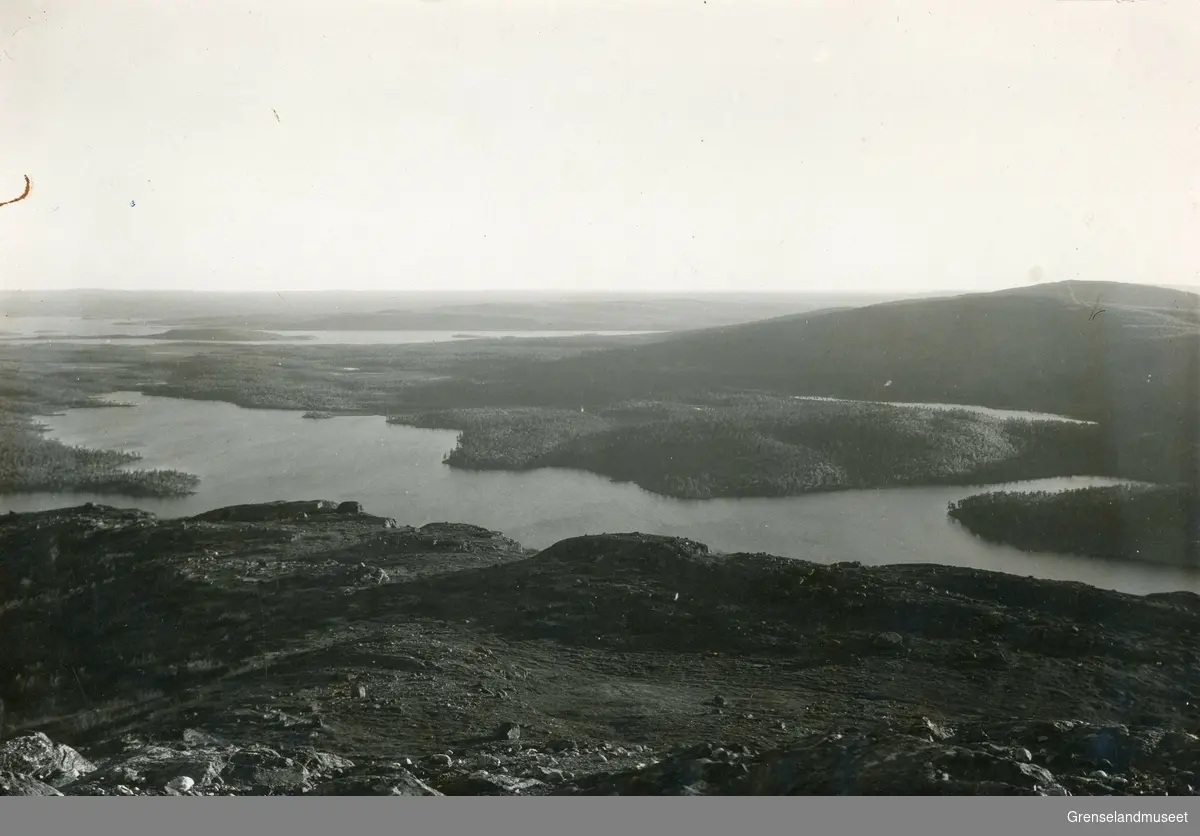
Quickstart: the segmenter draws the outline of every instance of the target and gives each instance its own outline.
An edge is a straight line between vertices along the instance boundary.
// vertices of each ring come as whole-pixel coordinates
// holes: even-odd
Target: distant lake
[[[6,338],[26,341],[33,338],[54,339],[70,336],[81,338],[93,338],[99,335],[118,332],[126,334],[148,334],[165,331],[166,327],[111,319],[76,317],[58,317],[12,316],[6,314],[0,318],[0,328]]]
[[[581,534],[636,531],[689,537],[722,551],[758,551],[822,562],[859,560],[865,564],[940,563],[1067,580],[1136,593],[1181,590],[1200,592],[1200,573],[1169,567],[1122,563],[1053,554],[1029,554],[978,540],[947,518],[946,504],[978,491],[967,487],[904,488],[839,492],[790,498],[689,501],[668,498],[584,472],[552,468],[522,473],[461,471],[444,466],[441,457],[455,445],[457,432],[388,425],[383,417],[340,417],[324,420],[303,419],[300,412],[245,409],[224,403],[148,397],[135,393],[114,393],[109,399],[135,404],[130,408],[85,408],[42,419],[59,440],[88,447],[133,450],[145,457],[136,467],[181,469],[203,478],[197,495],[181,499],[145,500],[82,494],[39,494],[0,496],[0,511],[27,511],[92,502],[143,508],[165,517],[190,515],[221,506],[277,500],[321,499],[362,501],[367,510],[415,527],[433,521],[466,522],[498,530],[535,549]],[[1080,477],[1020,483],[1007,489],[1060,489],[1114,483],[1107,479]]]
[[[981,406],[935,403],[879,401],[867,401],[818,396],[791,396],[796,400],[802,400],[847,403],[866,403],[898,407],[935,409],[946,411],[967,411],[1002,418],[1019,418],[1055,421],[1079,424],[1095,424],[1092,422],[1055,414],[1000,409]]]
[[[178,340],[148,339],[147,335],[163,333],[173,327],[194,327],[138,323],[122,320],[61,317],[6,317],[0,318],[0,344],[24,345],[40,343],[74,343],[94,345],[165,345],[184,344],[271,345],[291,344],[318,345],[328,344],[363,345],[432,343],[467,339],[572,337],[585,335],[606,336],[623,336],[656,333],[652,331],[557,331],[551,330],[509,331],[471,330],[303,331],[270,330],[284,339],[227,341],[215,340]]]

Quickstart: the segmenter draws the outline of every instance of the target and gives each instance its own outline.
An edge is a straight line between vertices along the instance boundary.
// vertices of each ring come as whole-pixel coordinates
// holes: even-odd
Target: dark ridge
[[[0,633],[6,640],[0,663],[0,793],[49,795],[300,794],[398,795],[697,794],[1121,794],[1193,792],[1200,758],[1200,597],[1182,592],[1141,597],[1065,583],[946,566],[823,564],[759,554],[721,554],[686,538],[623,533],[574,537],[535,552],[496,532],[472,524],[433,523],[416,528],[365,513],[353,500],[237,505],[182,520],[95,505],[0,517]]]

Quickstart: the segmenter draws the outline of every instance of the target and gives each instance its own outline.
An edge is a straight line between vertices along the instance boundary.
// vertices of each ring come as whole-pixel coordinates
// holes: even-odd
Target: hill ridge
[[[453,522],[411,526],[369,514],[355,502],[313,501],[236,506],[181,520],[97,505],[0,517],[0,550],[15,584],[0,586],[0,631],[12,640],[0,666],[0,695],[8,711],[0,745],[0,794],[85,795],[940,794],[1191,793],[1200,757],[1200,723],[1191,707],[1200,689],[1200,595],[1134,596],[1066,583],[942,566],[825,564],[748,554],[717,554],[688,539],[628,533],[574,537],[534,552],[491,530]]]

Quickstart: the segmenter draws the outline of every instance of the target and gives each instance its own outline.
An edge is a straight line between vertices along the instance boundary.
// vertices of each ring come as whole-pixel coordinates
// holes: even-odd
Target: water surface
[[[455,445],[456,432],[387,425],[383,417],[341,417],[325,420],[303,419],[300,412],[245,409],[228,404],[115,393],[110,399],[135,404],[130,408],[85,408],[42,419],[60,440],[89,447],[133,450],[145,457],[138,467],[182,469],[202,477],[197,494],[176,500],[142,500],[110,496],[46,493],[0,497],[0,511],[25,511],[94,502],[147,509],[163,516],[189,515],[231,504],[304,499],[359,500],[372,513],[395,517],[400,524],[420,525],[434,521],[467,522],[498,530],[532,547],[544,547],[564,538],[591,533],[638,531],[690,537],[723,551],[759,551],[823,562],[854,560],[869,564],[926,562],[966,566],[1048,578],[1072,580],[1140,594],[1183,589],[1200,592],[1200,573],[1177,568],[1050,554],[1030,554],[976,539],[946,516],[946,504],[978,491],[968,486],[849,491],[788,498],[689,501],[664,497],[578,470],[546,469],[522,473],[461,471],[444,466],[441,458]],[[1060,489],[1114,483],[1107,479],[1080,477],[1019,483],[1007,489]]]
[[[190,325],[147,324],[123,320],[62,317],[5,317],[0,322],[0,344],[25,345],[44,343],[69,343],[93,345],[227,344],[236,345],[341,344],[346,345],[384,345],[430,343],[475,339],[507,338],[528,339],[585,336],[625,336],[660,333],[653,331],[616,331],[594,330],[582,331],[540,330],[516,331],[464,330],[351,330],[347,331],[325,330],[301,331],[265,329],[283,339],[226,341],[222,340],[201,340],[149,339],[148,335],[163,333],[172,328],[196,328]]]
[[[863,403],[904,408],[924,408],[945,411],[966,411],[1001,418],[1020,418],[1028,420],[1053,421],[1080,424],[1094,424],[1094,422],[1056,414],[1002,409],[973,405],[917,402],[887,401],[868,401],[819,396],[791,396],[795,400],[820,401],[842,403]]]

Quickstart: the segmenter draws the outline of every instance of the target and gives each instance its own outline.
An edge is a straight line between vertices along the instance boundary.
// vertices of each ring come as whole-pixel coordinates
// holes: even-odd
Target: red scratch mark
[[[26,198],[31,193],[31,181],[28,175],[24,175],[25,183],[25,188],[22,194],[17,197],[0,203],[0,206],[6,205],[20,201]]]

